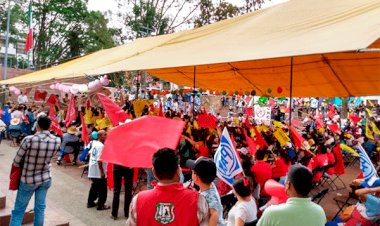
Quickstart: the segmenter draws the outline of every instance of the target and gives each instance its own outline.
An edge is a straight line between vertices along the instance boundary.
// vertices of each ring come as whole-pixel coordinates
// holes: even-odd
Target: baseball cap
[[[212,183],[214,180],[216,176],[216,166],[213,160],[209,158],[204,157],[200,157],[196,160],[187,160],[186,162],[186,166],[191,169],[194,170],[195,174],[201,179],[203,183]]]

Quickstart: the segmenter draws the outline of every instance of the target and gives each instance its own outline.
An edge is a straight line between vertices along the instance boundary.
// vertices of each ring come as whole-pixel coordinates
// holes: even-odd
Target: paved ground
[[[121,225],[125,225],[126,218],[122,217],[115,221],[110,218],[110,210],[98,211],[94,208],[88,209],[86,205],[87,198],[90,185],[90,182],[85,175],[82,179],[81,174],[82,170],[75,166],[57,166],[54,162],[52,172],[53,182],[52,186],[49,190],[47,200],[47,208],[52,208],[69,221],[71,226],[86,226]],[[10,165],[17,149],[9,146],[9,142],[3,140],[2,144],[0,144],[0,191],[4,193],[9,197],[14,200],[17,192],[8,190]],[[108,195],[107,204],[110,205],[112,201],[112,191],[109,191]],[[119,216],[123,216],[122,209],[119,209]],[[119,206],[123,206],[122,202]]]
[[[125,218],[119,218],[116,222],[110,218],[110,210],[98,211],[94,208],[90,209],[86,209],[86,201],[90,185],[90,181],[85,176],[81,179],[81,174],[82,170],[75,166],[57,166],[54,160],[52,173],[53,177],[53,184],[48,193],[47,208],[52,209],[68,220],[72,226],[82,226],[86,225],[90,226],[113,225],[125,225]],[[8,191],[7,187],[9,183],[9,174],[11,163],[17,149],[9,145],[9,141],[3,141],[0,145],[0,191],[8,195],[8,197],[15,198],[17,192]],[[348,193],[348,190],[344,189],[339,191],[330,191],[322,202],[320,203],[325,210],[328,219],[332,218],[338,210],[333,198],[339,193],[344,195]],[[359,167],[356,165],[346,169],[346,173],[342,178],[347,184],[353,180],[359,172]],[[109,190],[107,204],[111,205],[112,199],[112,191]],[[119,216],[123,216],[122,209],[119,209]],[[119,206],[123,206],[122,202]]]

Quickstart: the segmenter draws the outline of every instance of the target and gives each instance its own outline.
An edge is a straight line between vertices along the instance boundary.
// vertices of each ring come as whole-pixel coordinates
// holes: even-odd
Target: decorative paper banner
[[[269,107],[261,107],[257,105],[255,105],[254,108],[254,118],[257,124],[261,124],[263,123],[269,126],[271,122],[270,123],[271,115],[271,108]]]

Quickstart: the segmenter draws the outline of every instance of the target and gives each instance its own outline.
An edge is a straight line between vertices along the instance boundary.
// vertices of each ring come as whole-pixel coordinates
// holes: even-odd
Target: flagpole
[[[195,118],[195,95],[196,95],[195,91],[196,83],[196,66],[194,66],[194,74],[193,78],[194,76],[193,85],[193,117],[195,120],[194,116]]]
[[[292,99],[293,83],[293,56],[291,56],[290,73],[290,96],[289,100],[290,98],[289,113],[289,124],[291,127],[292,123]]]
[[[10,0],[8,1],[7,18],[7,22],[5,38],[6,38],[5,49],[4,63],[3,68],[3,80],[7,80],[7,76],[8,56],[9,38],[10,20]]]

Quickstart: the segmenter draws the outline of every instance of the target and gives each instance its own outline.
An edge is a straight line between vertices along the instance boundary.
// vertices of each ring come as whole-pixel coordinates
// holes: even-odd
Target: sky
[[[113,11],[118,9],[116,2],[113,0],[89,0],[88,3],[88,8],[91,10],[98,10],[103,12],[108,10],[112,10]],[[285,0],[269,0],[271,1],[267,1],[264,7],[268,7],[287,1]],[[244,1],[240,0],[227,0],[227,2],[232,2],[230,3],[236,2],[234,3],[238,2],[242,3]]]
[[[109,21],[108,26],[115,28],[121,28],[122,32],[125,37],[129,37],[129,34],[131,34],[130,28],[125,26],[125,22],[122,17],[117,16],[122,14],[126,11],[132,10],[128,8],[119,7],[115,0],[88,0],[88,9],[95,11],[100,11],[104,13]],[[286,0],[266,0],[266,2],[262,7],[265,8],[281,3],[288,1]],[[177,31],[192,29],[194,25],[187,23],[185,23],[175,29]],[[195,3],[188,3],[189,10],[185,10],[186,6],[180,13],[177,18],[183,18],[189,13],[190,9],[190,5]],[[243,6],[245,1],[246,0],[225,0],[225,1],[236,4],[238,6]],[[121,43],[125,43],[130,41],[133,39],[127,38],[128,39],[119,40],[117,41]],[[179,19],[175,22],[181,23],[182,20]],[[193,0],[193,2],[200,1],[198,0]],[[170,11],[167,12],[170,14]],[[212,0],[217,1],[219,0]],[[126,2],[128,1],[124,0]],[[175,14],[175,12],[172,13]],[[131,6],[126,6],[129,7]]]

